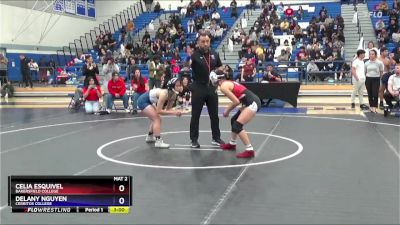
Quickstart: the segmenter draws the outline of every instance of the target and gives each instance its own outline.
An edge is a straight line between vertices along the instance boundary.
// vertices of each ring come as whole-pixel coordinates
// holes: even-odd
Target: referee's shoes
[[[219,146],[222,144],[226,144],[225,143],[223,140],[219,139],[214,139],[210,142],[214,145]],[[191,142],[191,148],[200,148],[200,145],[197,140],[195,140]]]

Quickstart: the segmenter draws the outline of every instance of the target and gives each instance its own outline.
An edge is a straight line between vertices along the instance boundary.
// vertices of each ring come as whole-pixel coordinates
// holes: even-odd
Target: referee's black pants
[[[193,141],[197,141],[199,136],[199,121],[201,113],[204,103],[206,104],[209,115],[211,121],[212,137],[215,140],[219,140],[220,138],[219,120],[218,113],[218,95],[216,91],[216,87],[210,85],[198,83],[194,82],[191,86],[192,97],[191,101],[192,107],[190,127],[190,139]]]

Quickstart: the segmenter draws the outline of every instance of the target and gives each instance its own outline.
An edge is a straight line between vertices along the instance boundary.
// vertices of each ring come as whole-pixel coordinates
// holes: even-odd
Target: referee
[[[192,98],[192,107],[190,128],[191,148],[201,148],[198,142],[199,132],[199,120],[204,103],[206,103],[211,122],[212,136],[212,144],[217,145],[224,144],[220,137],[218,110],[218,97],[216,87],[211,84],[209,77],[211,71],[215,71],[217,69],[222,69],[222,64],[218,54],[214,51],[210,49],[210,32],[205,30],[200,30],[197,42],[198,47],[191,56],[192,64],[191,64],[193,75],[192,74],[193,82],[191,86]]]

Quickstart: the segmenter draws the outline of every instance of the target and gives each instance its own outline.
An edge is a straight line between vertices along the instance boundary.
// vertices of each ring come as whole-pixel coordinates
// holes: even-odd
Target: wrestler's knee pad
[[[234,121],[232,125],[232,132],[238,134],[243,130],[243,124],[239,123],[238,121]]]

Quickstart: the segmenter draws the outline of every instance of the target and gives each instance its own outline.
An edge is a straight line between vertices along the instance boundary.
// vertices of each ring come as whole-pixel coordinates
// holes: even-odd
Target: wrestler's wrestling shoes
[[[220,147],[222,150],[236,150],[236,145],[233,145],[229,143],[225,143],[227,144],[221,144]]]
[[[255,155],[255,151],[253,150],[246,150],[246,151],[236,154],[236,157],[239,158],[253,158]]]

